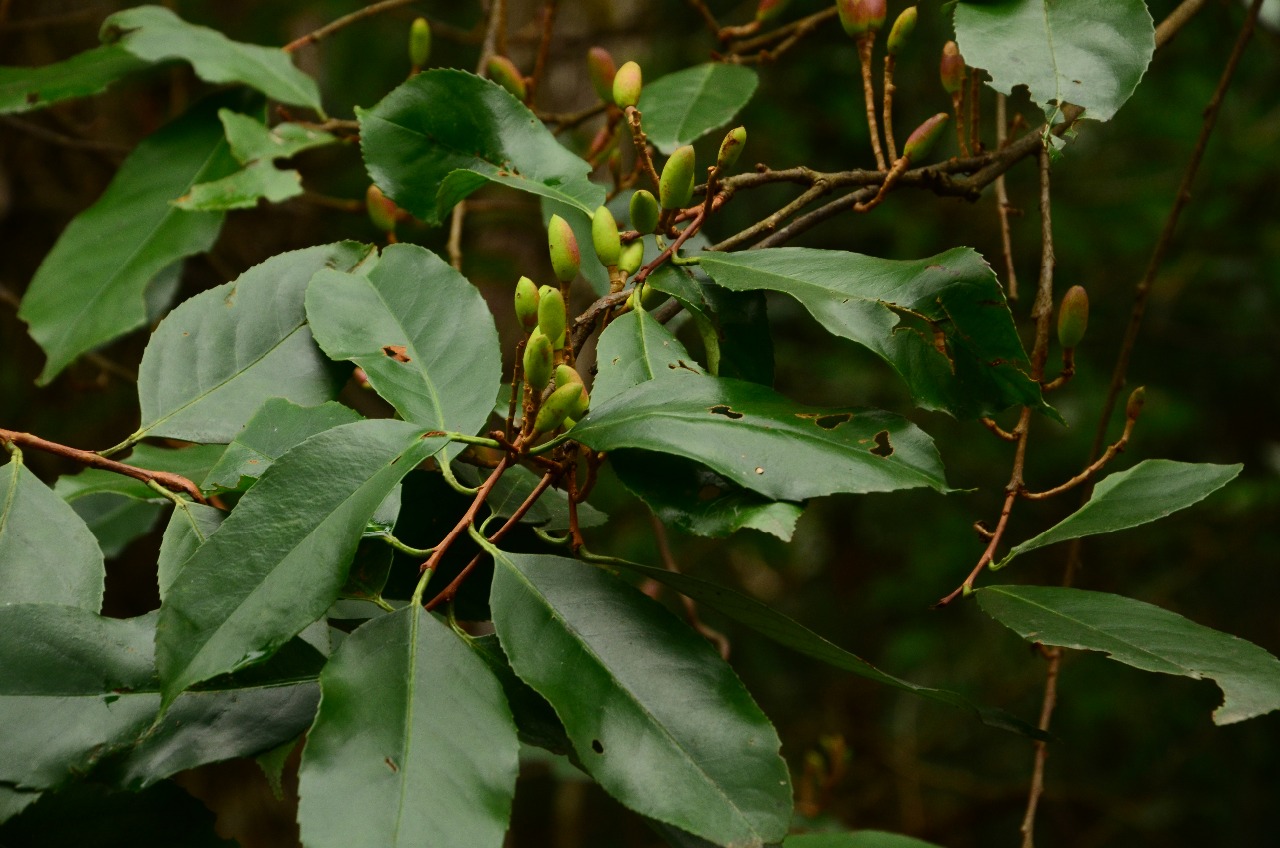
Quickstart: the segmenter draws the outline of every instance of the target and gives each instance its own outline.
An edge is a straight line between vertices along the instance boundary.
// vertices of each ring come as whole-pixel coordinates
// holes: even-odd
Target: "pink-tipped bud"
[[[618,69],[614,78],[612,90],[613,100],[618,107],[623,109],[637,104],[641,94],[643,82],[641,67],[635,61],[629,61]]]
[[[961,91],[965,82],[965,64],[955,41],[949,41],[944,45],[939,67],[940,77],[944,90],[949,94],[955,94]]]
[[[902,155],[913,162],[923,161],[928,155],[942,133],[942,131],[950,117],[948,113],[943,112],[936,114],[924,122],[912,132],[903,146]]]
[[[488,77],[500,85],[516,98],[523,102],[527,95],[527,89],[523,75],[511,60],[504,56],[496,55],[491,57],[487,65]]]
[[[594,46],[587,53],[587,64],[588,76],[593,89],[602,101],[609,102],[613,99],[613,87],[617,69],[614,59],[604,47]]]
[[[788,5],[789,0],[759,0],[755,16],[756,22],[760,24],[770,23],[778,18]]]
[[[855,38],[878,31],[883,27],[887,13],[885,0],[837,0],[837,8],[842,25],[848,35]]]
[[[553,215],[548,225],[548,241],[551,264],[557,279],[563,282],[570,282],[577,276],[580,265],[580,253],[575,234],[566,220],[557,215]]]
[[[395,230],[398,208],[395,203],[385,196],[376,185],[370,184],[366,193],[366,206],[369,218],[375,227],[380,231],[389,233]]]
[[[1086,332],[1089,314],[1089,303],[1086,291],[1082,286],[1077,285],[1072,287],[1064,294],[1059,307],[1057,331],[1059,342],[1063,348],[1072,349],[1078,346]]]
[[[897,56],[911,37],[914,31],[918,17],[917,7],[913,5],[908,7],[902,11],[895,21],[886,40],[886,52],[892,56]]]

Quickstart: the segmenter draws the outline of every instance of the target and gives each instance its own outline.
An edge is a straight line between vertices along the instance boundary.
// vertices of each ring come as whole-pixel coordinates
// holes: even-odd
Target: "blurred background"
[[[1262,27],[1246,52],[1151,301],[1130,371],[1130,383],[1146,385],[1148,402],[1132,443],[1113,471],[1149,457],[1246,465],[1237,482],[1176,518],[1086,543],[1078,586],[1136,597],[1280,652],[1280,194],[1280,38]],[[996,519],[1013,452],[978,424],[911,409],[898,377],[854,344],[830,337],[793,301],[769,299],[777,389],[807,404],[876,406],[906,413],[938,441],[955,494],[908,493],[823,499],[809,504],[790,544],[749,529],[719,541],[671,532],[672,552],[686,571],[740,588],[896,676],[959,691],[1033,721],[1039,709],[1046,664],[1027,644],[967,603],[928,609],[966,575],[984,546],[970,525]],[[1209,717],[1220,696],[1212,684],[1143,673],[1090,654],[1071,654],[1064,664],[1037,841],[1042,848],[1135,845],[1263,845],[1275,842],[1274,807],[1280,792],[1280,716],[1215,728]],[[1017,844],[1033,753],[1027,740],[978,725],[966,715],[800,658],[708,613],[704,619],[730,636],[734,666],[779,729],[807,824],[902,831],[953,848]],[[1164,221],[1244,13],[1239,3],[1214,0],[1154,60],[1136,94],[1109,124],[1085,122],[1053,172],[1058,287],[1086,285],[1093,309],[1074,382],[1051,398],[1070,426],[1036,421],[1029,452],[1028,485],[1048,489],[1082,467],[1138,280]],[[138,426],[134,374],[147,338],[141,331],[84,358],[44,389],[33,384],[43,358],[14,312],[24,289],[64,226],[99,195],[130,148],[207,90],[184,66],[132,78],[99,97],[0,120],[0,425],[92,450],[117,443]],[[831,21],[791,51],[760,67],[760,89],[740,118],[751,136],[740,164],[842,170],[871,163],[854,46]],[[229,280],[275,253],[345,238],[377,241],[361,201],[367,181],[355,147],[307,152],[297,159],[308,195],[286,203],[231,214],[213,251],[184,263],[176,300]],[[647,80],[707,60],[718,45],[685,0],[560,1],[549,73],[536,105],[549,112],[571,112],[593,104],[583,58],[593,44],[642,63]],[[436,27],[431,65],[474,68],[479,49],[479,2],[422,0],[363,22],[295,55],[318,78],[331,116],[348,118],[354,105],[371,106],[407,76],[407,25],[421,13]],[[978,203],[901,190],[871,214],[838,216],[793,243],[905,260],[971,245],[1004,276],[995,200],[989,189]],[[509,846],[658,846],[654,833],[565,764],[531,753],[518,790]],[[517,275],[545,267],[545,235],[535,202],[506,191],[476,194],[464,232],[465,272],[490,298],[506,343],[515,344],[509,294]],[[176,782],[213,812],[220,835],[253,847],[297,844],[291,800],[275,801],[255,764],[243,760],[183,773]],[[87,0],[0,1],[0,57],[5,65],[44,65],[95,45],[101,19],[130,3]],[[134,615],[155,607],[154,564],[163,522],[151,507],[99,501],[79,506],[110,555],[107,614]],[[362,5],[352,0],[177,0],[164,4],[239,41],[282,44]],[[937,81],[937,54],[951,34],[949,15],[923,1],[916,36],[898,63],[897,137],[950,103]],[[646,510],[608,478],[592,501],[616,518],[588,537],[595,550],[657,564],[659,556]],[[1028,292],[1040,262],[1035,169],[1029,159],[1010,172],[1015,266]],[[143,845],[163,808],[181,820],[211,815],[168,785],[131,810],[117,797],[99,801]],[[745,228],[795,196],[795,186],[742,191],[707,227],[713,242]],[[526,71],[536,50],[538,1],[509,3],[508,53]],[[1017,508],[1008,539],[1032,536],[1072,510],[1070,496]],[[1024,558],[999,580],[1060,583],[1064,549],[1054,546]],[[749,22],[755,3],[707,1],[723,24]],[[408,224],[400,236],[443,252],[446,231]],[[47,482],[77,469],[29,451],[30,466]],[[783,20],[822,10],[824,0],[792,0]],[[985,92],[983,139],[993,145],[994,95]],[[599,124],[586,122],[565,143],[584,150]],[[714,157],[718,132],[698,143],[699,160]],[[1036,107],[1014,97],[1009,104],[1037,125]],[[1147,0],[1158,22],[1177,0]],[[425,484],[405,508],[441,497]],[[1025,329],[1030,303],[1027,296],[1012,308]],[[156,297],[155,320],[174,302]],[[413,532],[439,536],[425,519]],[[947,137],[936,157],[955,155]]]

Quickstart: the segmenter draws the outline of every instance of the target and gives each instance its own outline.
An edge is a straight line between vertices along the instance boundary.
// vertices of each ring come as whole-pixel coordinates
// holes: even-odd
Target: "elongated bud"
[[[622,109],[636,105],[641,94],[643,81],[641,68],[635,61],[629,61],[618,69],[613,80],[612,95],[615,104]]]
[[[886,52],[892,56],[897,56],[911,37],[915,29],[918,17],[918,11],[916,6],[912,5],[903,10],[896,19],[891,29],[886,42]]]
[[[643,234],[654,232],[658,226],[660,211],[657,201],[651,192],[642,189],[637,191],[632,195],[629,208],[632,227]]]
[[[531,389],[539,392],[546,386],[552,375],[554,366],[554,351],[551,341],[543,334],[539,330],[535,330],[531,335],[526,345],[523,360],[525,380]]]
[[[682,209],[690,202],[694,186],[695,166],[695,154],[692,146],[686,145],[673,152],[664,167],[659,182],[659,193],[660,203],[663,209],[671,210]]]
[[[733,167],[737,161],[747,140],[747,131],[741,126],[730,131],[723,140],[718,153],[716,167],[718,172],[723,172]]]
[[[1130,419],[1136,419],[1140,414],[1145,404],[1145,387],[1140,386],[1131,393],[1126,404],[1126,416]]]
[[[1079,345],[1087,329],[1089,310],[1089,304],[1086,290],[1081,286],[1077,285],[1072,287],[1064,294],[1059,306],[1058,321],[1058,339],[1063,348],[1073,349]]]
[[[391,232],[395,229],[397,213],[397,205],[386,197],[376,185],[370,184],[366,192],[366,206],[369,218],[375,227],[382,232]]]
[[[554,379],[557,388],[572,384],[582,385],[583,381],[577,370],[568,364],[561,364],[555,367]]]
[[[950,117],[948,113],[940,112],[925,121],[911,133],[903,147],[902,155],[913,162],[923,161],[928,155],[940,136]]]
[[[944,90],[950,94],[956,94],[962,90],[965,80],[965,64],[955,41],[948,41],[944,46],[940,62],[940,77]]]
[[[883,27],[887,13],[885,0],[837,0],[837,9],[843,28],[850,37],[859,37],[868,32],[876,32]]]
[[[759,0],[755,16],[756,22],[762,24],[771,22],[779,17],[788,5],[789,0]]]
[[[548,225],[548,243],[551,262],[556,277],[562,282],[570,282],[577,276],[581,261],[579,248],[571,226],[560,216],[552,215]]]
[[[527,277],[522,276],[517,283],[514,296],[515,314],[526,332],[530,332],[538,325],[538,306],[540,297],[537,286]]]
[[[597,46],[589,50],[587,56],[588,77],[593,88],[599,98],[606,103],[613,100],[613,87],[617,70],[615,62],[611,55],[605,48]]]
[[[562,386],[552,392],[543,403],[536,417],[533,431],[534,435],[553,431],[561,425],[574,409],[585,406],[585,389],[579,384]]]
[[[592,237],[594,249],[601,263],[607,267],[613,267],[617,265],[621,252],[621,244],[617,224],[611,212],[606,207],[600,206],[592,217]]]
[[[522,102],[526,99],[527,91],[523,75],[511,60],[504,56],[495,55],[488,61],[487,70],[489,78],[500,85],[515,97]]]
[[[625,276],[629,276],[637,272],[643,263],[644,251],[644,245],[642,240],[638,239],[624,246],[619,261],[618,266]]]
[[[558,350],[564,346],[567,315],[563,297],[559,289],[551,286],[544,286],[539,289],[538,318],[538,329],[551,341],[553,349]]]
[[[409,52],[412,67],[419,68],[425,66],[429,58],[431,45],[431,31],[428,21],[424,18],[418,17],[413,22],[410,29]]]

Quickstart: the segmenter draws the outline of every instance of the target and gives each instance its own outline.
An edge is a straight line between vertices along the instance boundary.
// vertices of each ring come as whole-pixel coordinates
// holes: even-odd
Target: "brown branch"
[[[633,106],[628,106],[625,111],[628,126],[630,130],[636,152],[637,162],[651,180],[655,192],[658,191],[660,179],[654,165],[648,148],[647,137],[642,128],[642,113]]]
[[[416,0],[382,0],[337,19],[285,45],[282,50],[287,53],[292,53],[303,47],[317,43],[324,38],[350,25],[383,12],[413,3]]]
[[[154,482],[173,492],[184,492],[200,503],[207,503],[197,485],[187,478],[172,472],[154,471],[111,460],[93,452],[75,448],[46,440],[32,434],[8,430],[0,428],[0,442],[10,443],[19,447],[27,447],[67,458],[86,466],[119,474],[147,483]]]
[[[881,144],[875,105],[875,96],[872,75],[873,51],[876,31],[872,30],[861,36],[857,42],[867,122],[869,130],[872,149],[878,170],[885,171],[888,167]]]
[[[688,0],[689,4],[700,16],[712,34],[719,39],[721,32],[721,26],[718,21],[703,0]]]
[[[794,36],[803,36],[813,31],[822,23],[837,16],[838,12],[834,4],[828,8],[774,29],[757,37],[732,44],[729,49],[730,55],[740,55],[753,53],[774,43],[786,40]]]
[[[701,621],[695,601],[684,594],[678,593],[684,608],[686,620],[691,627],[714,644],[723,660],[728,660],[730,653],[730,642],[726,635]],[[656,514],[650,512],[650,520],[655,540],[661,559],[666,570],[677,574],[682,573],[672,551],[666,528]]]
[[[541,34],[533,71],[528,81],[526,102],[532,108],[540,82],[544,74],[549,55],[557,8],[557,0],[545,0],[542,11]]]
[[[1011,302],[1016,302],[1018,298],[1018,290],[1011,236],[1009,198],[1006,185],[1005,174],[1000,174],[995,181],[995,190],[1002,243],[1002,249],[1005,261],[1006,280],[1005,287],[1007,299]],[[996,142],[997,150],[1003,149],[1007,143],[1008,135],[1006,95],[997,92],[996,109]]]
[[[1208,0],[1185,0],[1155,28],[1155,45],[1158,50],[1170,41],[1186,23],[1207,5]]]
[[[1138,416],[1134,414],[1127,418],[1124,430],[1120,438],[1106,449],[1104,454],[1079,473],[1063,483],[1051,489],[1039,492],[1032,492],[1024,490],[1020,493],[1021,497],[1031,500],[1042,500],[1061,494],[1092,479],[1099,471],[1117,455],[1125,449],[1132,436],[1132,432]]]
[[[985,426],[998,437],[1005,441],[1014,442],[1019,439],[1015,434],[1005,430],[998,425],[993,419],[984,417],[980,419],[981,423]]]
[[[509,453],[502,458],[489,476],[480,487],[465,513],[439,544],[432,549],[433,553],[420,567],[420,573],[437,568],[443,556],[461,534],[470,526],[495,485],[510,465],[511,457]]]
[[[885,138],[888,161],[894,161],[898,160],[897,146],[894,138],[892,117],[893,111],[893,96],[896,88],[893,82],[895,65],[895,57],[887,53],[884,60],[883,96],[883,129]]]

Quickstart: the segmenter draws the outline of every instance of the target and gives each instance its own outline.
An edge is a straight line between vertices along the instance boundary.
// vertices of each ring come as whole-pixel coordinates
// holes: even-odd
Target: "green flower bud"
[[[955,41],[948,41],[944,46],[940,63],[940,77],[944,90],[950,94],[957,94],[962,90],[965,80],[965,64]]]
[[[369,218],[375,227],[382,232],[393,232],[396,226],[397,208],[396,204],[386,197],[376,185],[370,184],[366,192],[366,206]]]
[[[919,162],[925,159],[941,135],[942,131],[950,117],[948,113],[942,112],[936,114],[924,122],[911,133],[903,146],[902,155],[913,162]]]
[[[602,47],[596,46],[589,50],[587,56],[587,67],[589,80],[598,97],[606,103],[613,100],[613,86],[617,71],[614,59],[608,51]]]
[[[876,32],[883,27],[887,13],[885,0],[837,0],[837,9],[843,27],[848,35],[855,38],[870,32]]]
[[[500,85],[516,98],[522,102],[526,99],[527,91],[524,77],[512,61],[504,56],[496,55],[491,57],[487,65],[487,71],[489,78]]]
[[[1087,329],[1089,309],[1089,304],[1086,290],[1081,286],[1077,285],[1070,288],[1064,295],[1060,303],[1058,317],[1058,339],[1063,348],[1073,349],[1079,345]]]
[[[654,232],[658,226],[660,211],[658,204],[651,192],[642,189],[635,192],[631,197],[629,209],[632,226],[640,233],[645,234]]]
[[[548,225],[548,242],[551,262],[556,277],[562,282],[570,282],[577,276],[580,265],[580,252],[572,227],[559,215],[552,215]]]
[[[918,11],[916,6],[912,5],[903,10],[894,22],[887,39],[886,50],[889,55],[894,56],[899,54],[914,32],[918,17]]]
[[[538,306],[540,298],[537,286],[527,277],[522,276],[517,283],[514,296],[515,314],[526,332],[530,332],[538,325]]]
[[[638,102],[642,89],[642,72],[640,67],[635,61],[629,61],[619,68],[614,76],[612,91],[613,100],[619,108],[625,109],[629,106],[635,106]]]
[[[1145,404],[1145,387],[1140,386],[1133,391],[1129,397],[1126,406],[1126,416],[1130,419],[1136,419],[1140,414]]]
[[[785,9],[790,0],[759,0],[755,16],[756,22],[761,24],[768,23],[776,19]]]
[[[662,209],[675,210],[684,208],[691,201],[694,184],[695,168],[695,154],[692,146],[686,145],[673,152],[664,167],[659,180],[659,196]]]
[[[640,238],[623,247],[618,266],[625,276],[629,276],[637,272],[643,263],[644,253],[644,243]]]
[[[523,359],[525,381],[533,391],[539,392],[546,386],[552,375],[554,364],[554,351],[551,340],[536,329],[530,336],[526,344]]]
[[[555,390],[546,398],[536,416],[533,431],[534,435],[555,431],[575,409],[586,407],[585,390],[580,384],[564,386]]]
[[[409,54],[412,66],[416,68],[421,68],[426,65],[430,54],[431,42],[431,33],[428,21],[424,18],[418,17],[413,22],[410,29]]]
[[[607,267],[617,266],[621,251],[621,244],[616,221],[610,211],[602,205],[596,211],[592,219],[592,236],[594,249],[601,263]]]
[[[716,166],[718,172],[723,172],[733,167],[736,163],[741,153],[747,139],[747,133],[744,127],[740,126],[729,132],[723,140],[719,150]]]
[[[567,364],[561,364],[556,367],[554,377],[556,387],[559,388],[571,384],[583,385],[582,377],[575,368]]]
[[[554,349],[559,350],[564,346],[567,315],[563,297],[559,289],[551,286],[544,286],[539,289],[538,318],[538,328],[551,342]]]

